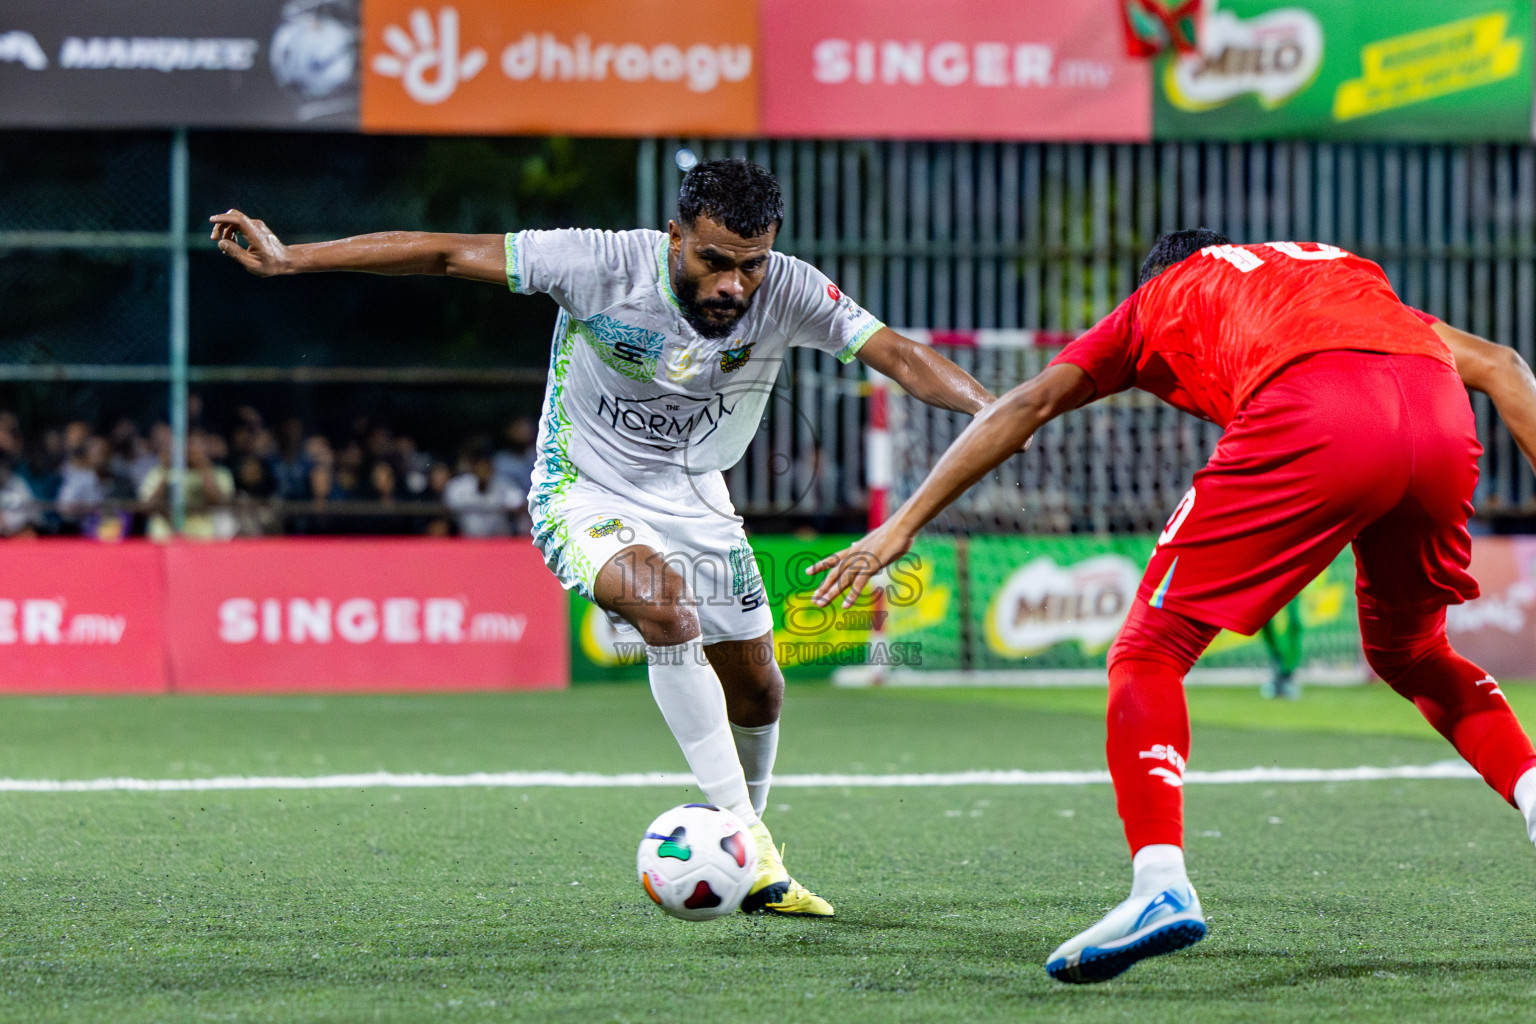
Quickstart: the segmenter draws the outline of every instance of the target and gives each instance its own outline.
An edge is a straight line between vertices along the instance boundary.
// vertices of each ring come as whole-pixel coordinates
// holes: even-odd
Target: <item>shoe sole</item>
[[[1112,979],[1143,959],[1174,952],[1197,943],[1205,937],[1207,930],[1205,923],[1195,920],[1183,920],[1164,925],[1125,945],[1111,948],[1089,947],[1081,952],[1077,964],[1070,964],[1065,957],[1046,964],[1046,972],[1057,981],[1074,984],[1090,984]]]
[[[826,913],[802,912],[778,910],[770,907],[766,907],[758,912],[778,916],[782,916],[799,918],[822,919],[832,919],[835,915],[835,911],[832,913]]]

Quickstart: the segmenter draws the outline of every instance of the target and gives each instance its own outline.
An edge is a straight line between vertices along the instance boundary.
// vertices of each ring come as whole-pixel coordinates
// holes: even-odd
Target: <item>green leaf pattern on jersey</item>
[[[729,560],[732,572],[732,594],[737,596],[753,592],[763,587],[760,574],[753,550],[748,542],[744,540],[729,550]]]
[[[599,314],[585,321],[572,320],[573,329],[593,350],[604,364],[627,378],[647,382],[655,378],[658,362],[664,349],[665,337],[661,333],[633,326],[603,314]]]
[[[558,343],[552,348],[550,368],[550,386],[541,427],[541,454],[545,475],[534,488],[528,504],[536,542],[542,550],[552,552],[580,583],[583,596],[595,601],[593,591],[597,569],[583,553],[579,545],[570,543],[570,527],[563,508],[564,498],[578,478],[577,469],[568,452],[573,425],[564,402],[572,352],[576,342],[578,322],[562,311],[557,323]]]

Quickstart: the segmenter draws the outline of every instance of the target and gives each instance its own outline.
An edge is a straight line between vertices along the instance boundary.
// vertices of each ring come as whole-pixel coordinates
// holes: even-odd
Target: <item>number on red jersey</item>
[[[1213,257],[1230,263],[1243,273],[1247,273],[1263,265],[1264,261],[1249,250],[1228,244],[1208,246],[1200,250],[1200,255]]]
[[[1312,243],[1318,246],[1315,250],[1303,250],[1298,243],[1289,241],[1276,241],[1264,243],[1269,248],[1290,258],[1303,261],[1323,261],[1339,259],[1350,255],[1346,250],[1323,243]],[[1228,262],[1245,274],[1263,265],[1265,261],[1250,250],[1233,245],[1214,245],[1200,249],[1200,255],[1209,256]]]

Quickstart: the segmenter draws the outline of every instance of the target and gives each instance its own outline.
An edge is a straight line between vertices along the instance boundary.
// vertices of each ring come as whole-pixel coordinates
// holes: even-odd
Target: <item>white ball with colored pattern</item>
[[[638,847],[637,864],[639,878],[648,896],[668,914],[681,920],[702,921],[727,915],[737,910],[754,882],[758,863],[755,841],[745,825],[733,813],[709,804],[695,803],[672,808],[656,818],[646,830]]]

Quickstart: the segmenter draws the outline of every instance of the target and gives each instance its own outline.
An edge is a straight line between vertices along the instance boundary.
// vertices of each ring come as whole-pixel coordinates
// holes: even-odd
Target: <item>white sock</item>
[[[754,810],[759,817],[764,813],[771,783],[772,771],[776,756],[779,728],[780,724],[776,721],[767,725],[755,727],[740,726],[732,723],[730,727],[735,738],[735,745]]]
[[[710,802],[733,812],[749,827],[760,821],[751,801],[729,725],[724,695],[717,676],[704,655],[700,639],[696,637],[680,645],[647,647],[648,671],[652,694],[668,725],[679,744],[701,790]]]
[[[1183,851],[1180,847],[1168,844],[1151,844],[1140,849],[1133,858],[1134,879],[1131,893],[1131,897],[1148,896],[1178,885],[1188,886],[1188,881]]]
[[[1536,844],[1536,768],[1532,768],[1522,775],[1514,787],[1514,799],[1526,821],[1528,836]]]

